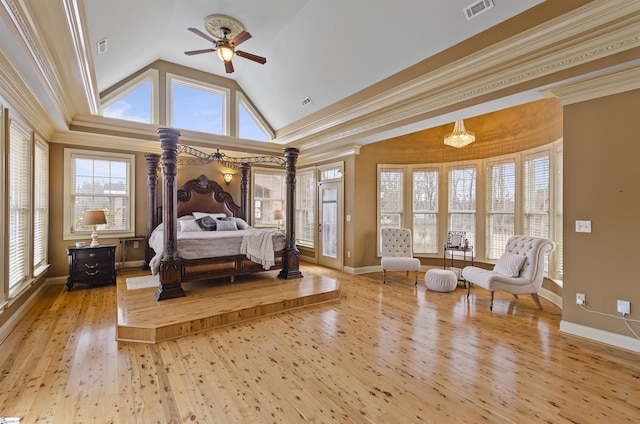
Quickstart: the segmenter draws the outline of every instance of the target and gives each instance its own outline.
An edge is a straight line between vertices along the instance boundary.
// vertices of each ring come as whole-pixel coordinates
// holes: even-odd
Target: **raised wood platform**
[[[169,340],[239,322],[293,309],[340,299],[339,283],[334,279],[303,272],[303,279],[284,280],[277,278],[277,272],[265,272],[248,276],[236,277],[233,283],[226,279],[185,283],[183,287],[186,293],[185,297],[166,300],[158,302],[155,298],[155,288],[146,288],[134,290],[127,290],[126,279],[129,274],[118,275],[117,294],[117,318],[116,339],[120,341],[129,341],[152,343]],[[129,276],[142,275],[134,273]]]

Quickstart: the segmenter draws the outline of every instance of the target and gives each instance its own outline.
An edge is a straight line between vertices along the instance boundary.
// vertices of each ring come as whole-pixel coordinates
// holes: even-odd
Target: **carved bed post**
[[[162,151],[163,191],[163,209],[162,214],[164,229],[164,250],[159,272],[161,283],[156,293],[156,299],[161,300],[186,296],[181,286],[181,271],[180,260],[177,255],[177,221],[176,217],[177,201],[177,154],[180,132],[171,128],[160,128],[156,131],[159,135]]]
[[[286,206],[286,236],[285,255],[283,259],[283,267],[278,277],[285,279],[301,278],[302,276],[299,267],[299,253],[295,241],[295,216],[296,204],[295,200],[296,184],[296,165],[299,152],[298,148],[285,148],[284,153],[286,164]]]
[[[148,199],[147,220],[148,224],[147,235],[147,239],[145,249],[145,262],[142,269],[149,269],[149,264],[155,253],[149,245],[148,241],[152,232],[159,223],[156,218],[158,186],[158,177],[157,173],[158,169],[158,165],[160,158],[160,154],[145,154],[147,169]]]
[[[250,169],[250,163],[242,163],[241,168],[241,182],[240,186],[241,194],[240,196],[241,218],[249,223],[248,215],[249,197],[248,185]]]

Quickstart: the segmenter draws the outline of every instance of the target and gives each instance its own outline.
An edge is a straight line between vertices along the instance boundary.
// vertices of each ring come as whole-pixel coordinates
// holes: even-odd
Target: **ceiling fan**
[[[219,57],[224,61],[226,73],[234,73],[234,68],[232,62],[234,54],[239,56],[256,62],[262,64],[266,64],[266,58],[235,49],[239,45],[252,37],[250,33],[241,28],[234,28],[237,34],[229,38],[232,34],[232,29],[226,26],[222,26],[209,29],[209,22],[207,22],[207,30],[212,33],[221,35],[221,39],[217,40],[197,29],[192,27],[188,28],[188,30],[214,44],[213,48],[188,51],[185,52],[186,55],[195,55],[217,51]],[[220,19],[220,15],[216,15],[217,19]],[[233,18],[223,17],[229,19]]]

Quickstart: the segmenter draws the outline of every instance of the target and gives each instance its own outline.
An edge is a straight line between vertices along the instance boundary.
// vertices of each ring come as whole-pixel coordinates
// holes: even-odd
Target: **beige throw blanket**
[[[244,235],[243,238],[240,250],[241,253],[246,255],[247,258],[263,266],[263,269],[267,270],[275,265],[275,258],[273,246],[273,236],[279,233],[277,230],[258,230]]]

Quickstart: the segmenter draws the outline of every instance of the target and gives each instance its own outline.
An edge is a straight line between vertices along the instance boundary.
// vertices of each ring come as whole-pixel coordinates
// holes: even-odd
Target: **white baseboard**
[[[44,287],[50,282],[48,278],[45,282],[40,285],[27,300],[0,328],[0,343],[2,343],[5,339],[19,322],[19,321],[23,319],[30,308],[40,295]],[[66,276],[65,281],[66,283]]]
[[[560,331],[569,334],[581,337],[599,342],[640,353],[640,340],[638,339],[589,327],[562,320],[560,324]]]
[[[53,277],[47,278],[47,279],[45,284],[66,284],[67,280],[67,276],[61,276],[57,277]]]
[[[555,293],[547,289],[541,288],[539,292],[539,296],[551,302],[557,306],[561,309],[562,309],[562,304],[563,300],[562,297]]]

